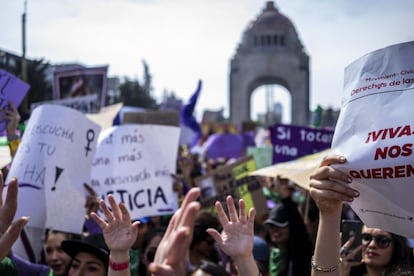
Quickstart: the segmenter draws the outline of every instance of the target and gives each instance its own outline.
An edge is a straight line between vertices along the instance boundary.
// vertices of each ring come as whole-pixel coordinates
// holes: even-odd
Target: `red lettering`
[[[405,125],[403,129],[398,136],[399,137],[404,136],[402,135],[409,136],[411,135],[411,130],[409,125]]]

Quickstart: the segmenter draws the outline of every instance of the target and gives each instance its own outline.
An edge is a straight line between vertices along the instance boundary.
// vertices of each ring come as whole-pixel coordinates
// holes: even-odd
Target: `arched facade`
[[[229,95],[230,111],[230,120],[237,124],[250,120],[250,104],[252,93],[257,87],[268,84],[277,84],[283,86],[290,92],[292,99],[292,124],[303,125],[308,125],[310,113],[309,108],[310,95],[309,88],[309,57],[305,52],[304,48],[291,21],[285,16],[280,13],[272,1],[268,1],[265,8],[261,14],[249,25],[244,33],[235,55],[231,61],[230,76],[230,91]]]

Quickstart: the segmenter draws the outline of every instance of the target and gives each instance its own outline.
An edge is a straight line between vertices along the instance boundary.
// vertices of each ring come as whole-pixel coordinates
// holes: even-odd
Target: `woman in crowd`
[[[299,212],[298,207],[292,200],[292,190],[287,179],[275,178],[271,190],[278,193],[280,201],[276,207],[271,210],[268,218],[265,222],[267,229],[267,240],[271,246],[270,264],[269,275],[274,276],[290,275],[297,276],[303,276],[310,275],[311,270],[310,263],[313,250],[313,246],[306,227],[303,218]]]
[[[150,230],[144,235],[142,243],[142,254],[140,254],[139,274],[137,275],[143,276],[147,275],[148,276],[151,274],[148,271],[148,267],[150,263],[154,261],[156,251],[165,233],[165,228],[163,227],[159,227]]]
[[[45,259],[46,264],[49,266],[52,271],[51,275],[56,276],[64,276],[68,270],[69,266],[71,262],[71,257],[62,250],[61,243],[62,241],[73,238],[72,234],[51,230],[47,233],[46,237],[44,249]]]
[[[310,193],[318,206],[320,211],[320,219],[314,255],[312,262],[313,275],[365,275],[369,276],[384,275],[412,275],[413,270],[411,270],[410,255],[405,239],[381,229],[364,227],[362,238],[362,247],[356,249],[344,256],[344,263],[341,268],[340,249],[340,222],[343,202],[352,202],[354,198],[360,196],[358,192],[348,185],[353,181],[348,175],[330,166],[333,164],[341,164],[346,162],[346,158],[341,156],[330,156],[324,158],[320,167],[311,175],[310,188]],[[350,271],[350,265],[345,263],[348,258],[352,258],[362,248],[362,263]],[[348,242],[345,246],[349,246]]]

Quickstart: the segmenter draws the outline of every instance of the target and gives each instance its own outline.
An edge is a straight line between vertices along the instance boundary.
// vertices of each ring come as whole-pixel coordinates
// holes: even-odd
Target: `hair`
[[[302,216],[299,212],[297,205],[290,198],[282,200],[282,202],[288,213],[289,231],[289,238],[287,244],[286,256],[284,257],[277,275],[288,275],[289,269],[290,268],[289,263],[292,262],[292,269],[293,275],[310,275],[311,268],[310,264],[313,251],[313,245],[310,238]],[[265,241],[274,246],[269,234],[268,228],[267,228]]]
[[[165,227],[157,227],[150,230],[144,235],[140,252],[142,254],[144,254],[145,251],[152,239],[157,236],[163,237],[165,233],[166,229]],[[138,275],[146,275],[147,273],[147,267],[142,263],[142,259],[140,258],[138,269],[139,271]]]
[[[406,238],[396,234],[389,232],[391,236],[394,246],[390,262],[384,271],[385,275],[414,275],[414,271],[413,264],[414,257],[412,249],[408,246]],[[366,271],[366,267],[365,263],[355,267],[350,270],[356,275],[363,275]]]
[[[220,265],[212,262],[206,261],[202,261],[201,265],[197,268],[211,275],[218,276],[230,276],[230,274]]]
[[[46,229],[43,243],[45,245],[49,235],[54,234],[61,234],[65,235],[66,239],[81,239],[81,235],[67,232],[65,232],[53,229]],[[46,261],[45,250],[45,246],[42,246],[41,254],[39,263],[42,264],[47,264]]]
[[[392,233],[390,233],[392,237],[392,239],[394,243],[394,248],[391,260],[389,266],[390,272],[393,271],[401,269],[406,269],[408,268],[412,269],[413,253],[412,249],[410,249],[407,243],[407,239],[406,238],[396,234]]]
[[[213,228],[218,231],[222,230],[219,228],[221,228],[220,223],[217,217],[206,210],[201,210],[197,215],[195,222],[192,241],[190,247],[190,249],[194,247],[197,243],[204,240],[209,234],[205,231],[209,228]]]

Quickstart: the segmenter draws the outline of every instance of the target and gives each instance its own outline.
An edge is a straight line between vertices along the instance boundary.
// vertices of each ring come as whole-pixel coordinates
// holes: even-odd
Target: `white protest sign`
[[[101,132],[98,143],[92,170],[92,187],[103,197],[107,194],[113,194],[116,200],[124,203],[134,219],[149,216],[172,214],[178,207],[177,195],[173,191],[171,173],[175,173],[179,134],[179,128],[174,126],[129,124],[109,128]]]
[[[100,127],[88,119],[81,113],[72,109],[56,105],[42,105],[33,111],[12,164],[6,184],[14,176],[18,178],[19,188],[18,207],[16,217],[25,216],[30,216],[29,226],[41,228],[49,228],[76,233],[81,233],[84,220],[85,210],[84,206],[86,198],[83,183],[90,182],[90,173]]]
[[[414,188],[414,158],[413,153],[414,117],[414,42],[407,42],[378,50],[361,57],[345,69],[344,97],[340,115],[336,127],[332,144],[333,152],[346,156],[349,162],[339,167],[353,178],[352,187],[360,191],[361,195],[351,205],[353,209],[360,217],[367,226],[380,228],[398,234],[409,237],[414,237],[414,206],[413,202]]]

